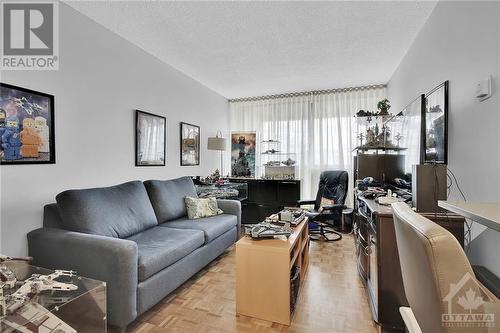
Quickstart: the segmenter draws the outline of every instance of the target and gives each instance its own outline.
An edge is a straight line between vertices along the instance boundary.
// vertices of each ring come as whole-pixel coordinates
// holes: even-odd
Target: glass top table
[[[21,261],[9,261],[0,264],[0,269],[9,269],[14,275],[16,280],[2,282],[3,287],[0,291],[0,332],[21,332],[26,333],[37,332],[72,333],[91,333],[106,332],[107,328],[106,311],[106,286],[105,282],[95,280],[78,276],[75,272],[67,271],[55,271],[33,266]]]

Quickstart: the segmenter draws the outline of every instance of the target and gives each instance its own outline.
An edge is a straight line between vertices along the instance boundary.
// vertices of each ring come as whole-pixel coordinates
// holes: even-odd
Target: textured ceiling
[[[80,1],[67,3],[89,17],[153,55],[228,98],[288,92],[386,83],[390,77],[435,6],[435,2],[415,2],[411,1],[391,2],[384,1],[352,2],[138,2],[123,1],[103,2],[87,2]]]

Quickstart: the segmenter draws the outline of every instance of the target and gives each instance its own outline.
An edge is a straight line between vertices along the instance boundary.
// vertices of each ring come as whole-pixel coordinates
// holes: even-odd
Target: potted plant
[[[377,105],[377,108],[380,110],[379,115],[383,116],[389,114],[388,111],[390,108],[391,107],[390,102],[388,99],[384,99],[380,101],[379,101]]]

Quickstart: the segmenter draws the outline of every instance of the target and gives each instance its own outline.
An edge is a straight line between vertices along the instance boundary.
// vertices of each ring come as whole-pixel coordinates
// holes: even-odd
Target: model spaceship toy
[[[274,225],[268,222],[261,222],[250,227],[246,227],[245,233],[254,239],[260,239],[273,238],[276,236],[285,236],[288,238],[294,231],[288,226],[280,226]]]
[[[78,332],[56,316],[38,302],[40,294],[44,292],[65,291],[71,291],[79,289],[75,284],[56,281],[60,277],[64,276],[75,277],[75,272],[71,271],[57,270],[52,273],[47,275],[37,274],[33,274],[24,281],[19,281],[14,273],[6,263],[10,261],[28,261],[32,258],[11,258],[0,254],[0,332],[7,332],[38,333],[42,332],[73,333]],[[54,303],[64,302],[65,297],[53,297]]]

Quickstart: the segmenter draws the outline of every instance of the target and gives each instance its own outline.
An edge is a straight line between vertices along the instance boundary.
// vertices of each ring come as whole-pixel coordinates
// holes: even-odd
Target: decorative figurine
[[[366,137],[367,145],[371,146],[376,144],[376,138],[374,133],[372,129],[370,127],[367,131]]]
[[[273,154],[281,152],[277,150],[273,148],[273,149],[266,150],[266,151],[262,153],[264,154]]]
[[[286,159],[288,160],[282,162],[283,164],[287,166],[291,166],[295,165],[296,161],[295,161],[290,158]]]
[[[24,157],[39,157],[39,148],[42,144],[42,141],[35,128],[35,120],[31,118],[23,118],[23,129],[20,134],[22,144],[21,151],[21,155]]]
[[[397,143],[398,148],[400,144],[399,144],[401,139],[404,137],[398,132],[395,136],[396,137],[394,137]]]
[[[1,138],[2,147],[4,151],[4,160],[17,160],[23,158],[20,154],[21,142],[19,132],[19,121],[16,116],[6,117],[6,123],[5,130]]]
[[[427,148],[436,148],[436,146],[435,133],[433,128],[432,128],[428,130],[426,136],[426,144]]]
[[[363,133],[360,133],[357,137],[358,140],[359,138],[360,142],[360,146],[363,146],[363,141],[364,137],[365,137]]]
[[[377,139],[379,143],[379,145],[386,147],[392,146],[391,145],[390,139],[391,135],[390,128],[383,124],[381,133],[378,135]]]
[[[217,168],[213,173],[205,178],[205,182],[212,184],[215,183],[221,179],[220,171]]]
[[[280,166],[281,164],[281,162],[279,161],[269,161],[265,163],[265,166]]]
[[[356,114],[357,117],[365,117],[369,115],[369,112],[364,110],[359,110]]]
[[[376,115],[376,114],[370,111],[360,110],[356,113],[356,117],[365,118],[366,118],[367,122],[371,122],[372,120],[372,116]]]
[[[435,113],[442,112],[442,108],[441,110],[440,105],[434,105],[436,106],[431,106],[429,109],[429,113]]]
[[[43,152],[46,153],[50,152],[49,139],[49,128],[47,125],[47,121],[44,117],[38,116],[36,117],[35,118],[35,128],[41,140],[41,143],[39,147],[39,152]]]

